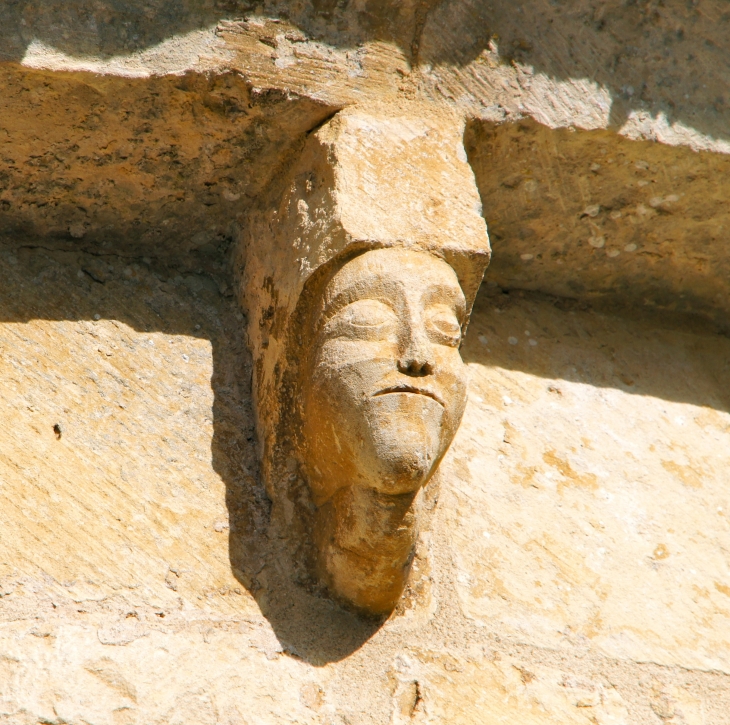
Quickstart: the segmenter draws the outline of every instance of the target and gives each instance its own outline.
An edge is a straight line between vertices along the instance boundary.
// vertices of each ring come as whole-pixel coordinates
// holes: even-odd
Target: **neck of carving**
[[[374,614],[383,614],[391,612],[399,600],[407,579],[417,535],[417,509],[420,503],[419,493],[388,495],[367,487],[350,486],[340,490],[333,498],[319,509],[317,515],[317,541],[319,573],[330,589],[356,608]]]

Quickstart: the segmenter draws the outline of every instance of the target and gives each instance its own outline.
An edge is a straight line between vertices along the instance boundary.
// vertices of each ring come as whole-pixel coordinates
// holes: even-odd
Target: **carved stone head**
[[[368,251],[347,262],[325,286],[311,333],[311,347],[300,379],[302,446],[299,452],[313,501],[317,507],[318,563],[320,574],[333,591],[359,607],[373,612],[392,609],[403,587],[416,529],[413,503],[418,492],[429,480],[456,434],[466,403],[466,383],[459,348],[466,311],[464,295],[452,267],[429,253],[393,248]]]
[[[295,535],[307,538],[313,572],[336,599],[370,613],[388,613],[395,607],[406,582],[418,529],[421,495],[454,438],[466,404],[466,382],[459,348],[474,298],[489,257],[488,241],[471,170],[465,161],[458,124],[366,115],[348,110],[310,137],[297,165],[272,190],[270,200],[252,216],[241,255],[241,295],[249,317],[249,340],[255,360],[254,392],[265,479],[270,496]],[[366,159],[381,160],[378,169]]]

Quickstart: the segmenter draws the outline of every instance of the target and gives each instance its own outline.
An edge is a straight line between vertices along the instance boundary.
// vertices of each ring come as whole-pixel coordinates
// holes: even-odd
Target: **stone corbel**
[[[491,254],[477,187],[462,144],[463,125],[456,119],[352,109],[343,110],[308,137],[297,160],[281,173],[247,220],[237,259],[240,300],[247,313],[248,339],[254,362],[254,401],[264,477],[276,513],[307,558],[309,571],[338,601],[370,614],[386,614],[395,607],[406,583],[418,529],[422,494],[455,436],[466,402],[466,377],[459,350],[474,300]]]

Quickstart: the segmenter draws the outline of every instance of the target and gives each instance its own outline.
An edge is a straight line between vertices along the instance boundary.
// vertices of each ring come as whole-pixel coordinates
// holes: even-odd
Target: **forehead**
[[[327,286],[325,295],[329,300],[354,287],[363,292],[381,287],[390,287],[394,284],[407,290],[418,291],[435,286],[448,289],[461,296],[461,289],[455,272],[446,262],[425,252],[392,248],[368,251],[348,262],[334,275]]]

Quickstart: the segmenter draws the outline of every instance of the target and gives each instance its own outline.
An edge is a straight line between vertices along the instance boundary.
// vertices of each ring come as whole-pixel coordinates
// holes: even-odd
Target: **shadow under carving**
[[[61,320],[93,320],[98,317],[119,321],[135,330],[209,339],[214,362],[210,383],[214,394],[211,466],[225,483],[229,525],[228,550],[233,575],[253,595],[286,653],[317,665],[339,660],[357,650],[382,625],[382,620],[361,618],[346,611],[325,597],[320,596],[296,565],[298,552],[283,529],[271,518],[271,507],[258,473],[258,456],[250,397],[251,361],[243,339],[245,320],[229,291],[225,249],[206,260],[206,274],[160,261],[153,263],[134,256],[99,255],[6,244],[0,246],[0,273],[5,281],[0,296],[0,323],[21,323],[36,319]],[[50,422],[47,434],[54,435]]]
[[[563,380],[599,388],[612,388],[626,393],[730,412],[730,336],[721,333],[713,322],[700,316],[643,309],[616,300],[593,303],[517,289],[503,290],[492,283],[483,285],[476,302],[469,331],[462,352],[464,362],[519,371],[549,380]],[[678,378],[676,370],[681,368],[685,374]]]

